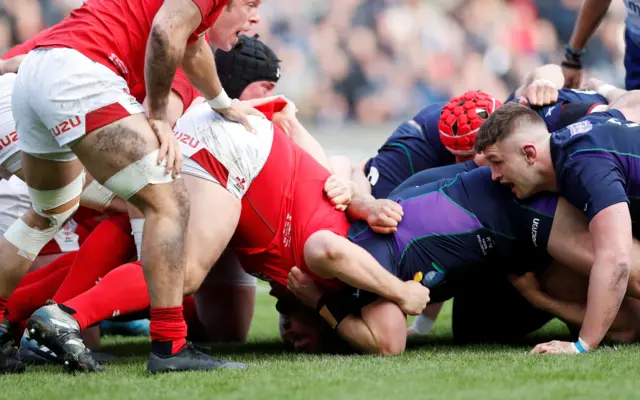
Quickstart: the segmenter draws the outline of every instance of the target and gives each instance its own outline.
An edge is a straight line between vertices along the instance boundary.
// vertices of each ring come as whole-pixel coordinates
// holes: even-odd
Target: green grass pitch
[[[145,372],[146,358],[149,347],[148,340],[113,337],[103,339],[103,350],[121,357],[117,363],[107,365],[108,371],[102,374],[72,375],[66,373],[59,367],[31,367],[26,374],[0,376],[0,399],[22,400],[123,399],[178,399],[182,400],[227,399],[296,399],[313,400],[432,399],[445,400],[468,399],[478,400],[491,399],[640,399],[640,346],[607,347],[583,356],[533,356],[526,354],[530,346],[482,346],[460,347],[452,345],[450,329],[451,308],[445,307],[429,339],[411,344],[405,354],[397,357],[300,355],[283,352],[279,339],[274,301],[264,292],[259,292],[249,342],[245,345],[215,348],[216,355],[249,363],[249,371],[218,371],[206,373],[168,374],[150,377]],[[552,322],[530,338],[531,343],[554,336],[566,337],[566,330],[560,324]]]

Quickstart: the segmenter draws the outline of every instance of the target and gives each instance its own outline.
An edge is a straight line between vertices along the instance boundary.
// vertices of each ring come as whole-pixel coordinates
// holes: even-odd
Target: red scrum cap
[[[469,155],[475,153],[474,148],[475,138],[481,124],[493,111],[502,106],[502,103],[494,97],[486,93],[478,91],[468,91],[462,95],[454,98],[442,108],[440,119],[438,123],[439,134],[442,143],[450,152],[456,155]]]

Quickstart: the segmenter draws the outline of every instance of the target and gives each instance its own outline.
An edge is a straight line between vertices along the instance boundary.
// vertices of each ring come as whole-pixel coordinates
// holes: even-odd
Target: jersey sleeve
[[[586,213],[589,223],[601,210],[618,203],[629,202],[624,185],[625,179],[618,167],[613,161],[604,158],[588,157],[580,157],[568,162],[559,177],[560,193],[573,205]]]
[[[213,25],[220,15],[224,6],[228,4],[230,0],[192,0],[195,5],[199,8],[202,17],[202,21],[198,28],[192,33],[187,42],[189,44],[193,43],[209,29]]]
[[[198,7],[201,13],[202,17],[204,21],[210,13],[218,6],[221,1],[219,0],[192,0],[194,4]]]

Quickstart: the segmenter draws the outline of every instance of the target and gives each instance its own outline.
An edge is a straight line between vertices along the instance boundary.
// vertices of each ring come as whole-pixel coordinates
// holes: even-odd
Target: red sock
[[[73,262],[76,256],[77,252],[70,252],[62,255],[50,263],[43,267],[35,271],[27,273],[21,280],[17,288],[19,288],[39,281],[52,274],[56,271],[60,269],[69,267]]]
[[[106,319],[144,310],[149,307],[149,299],[148,290],[140,263],[130,263],[119,267],[108,273],[91,289],[65,302],[61,305],[65,311],[70,312],[80,325],[81,330]]]
[[[152,341],[152,352],[162,356],[166,356],[174,354],[180,351],[186,344],[187,327],[183,315],[183,306],[161,308],[155,307],[150,309],[150,333]]]
[[[52,298],[56,291],[64,280],[70,267],[68,265],[67,268],[59,269],[37,281],[33,283],[19,287],[10,297],[6,307],[6,317],[10,322],[15,323],[27,318],[40,307],[44,305],[47,300]]]
[[[79,250],[67,277],[53,297],[54,302],[62,303],[90,289],[103,277],[110,271],[128,262],[136,253],[135,244],[130,233],[130,228],[126,229],[120,221],[121,215],[115,215],[99,224],[84,242]]]

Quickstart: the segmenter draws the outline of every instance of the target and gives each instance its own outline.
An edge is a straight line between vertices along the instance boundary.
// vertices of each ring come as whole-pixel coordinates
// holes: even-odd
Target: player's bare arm
[[[331,293],[324,293],[316,286],[311,278],[295,266],[288,275],[287,287],[303,304],[317,311],[320,303],[325,299],[324,309],[320,310],[320,315],[351,345],[362,352],[383,355],[393,355],[400,354],[406,346],[406,336],[404,332],[406,324],[406,319],[404,314],[397,305],[384,299],[380,299],[362,308],[360,316],[349,314],[342,316],[337,314],[345,309],[346,305],[332,305],[341,309],[332,311],[330,307],[324,296],[331,296]]]
[[[167,100],[166,115],[167,120],[172,129],[177,121],[183,114],[184,104],[182,98],[173,90],[171,90]],[[146,97],[143,103],[143,107],[149,116],[149,97]]]
[[[567,53],[573,54],[576,51],[583,51],[587,42],[599,25],[606,13],[611,3],[611,0],[585,0],[579,12],[573,32],[568,45],[572,51]],[[565,87],[572,88],[576,88],[580,87],[582,77],[579,56],[577,60],[573,59],[568,59],[563,62],[562,70],[565,77]]]
[[[571,324],[582,326],[586,312],[586,305],[576,302],[571,302],[556,298],[542,289],[534,273],[529,272],[522,276],[511,276],[511,282],[528,301],[536,307],[552,314],[564,321]],[[619,313],[611,325],[610,329],[615,330],[619,330],[623,329],[629,325],[629,321],[625,320],[626,315]]]
[[[167,156],[167,172],[173,172],[174,177],[178,175],[183,163],[183,157],[168,121],[167,109],[171,87],[177,68],[181,64],[185,51],[186,44],[189,37],[197,28],[202,20],[201,12],[194,2],[190,0],[166,0],[154,18],[147,43],[144,74],[147,94],[149,101],[149,117],[150,123],[160,141],[159,163]]]
[[[625,91],[622,89],[616,89],[621,95],[614,101],[609,104],[609,109],[615,109],[621,112],[624,116],[626,120],[635,122],[640,124],[640,90]],[[624,91],[624,93],[620,92]]]
[[[589,225],[594,249],[594,261],[589,282],[589,287],[586,313],[580,336],[592,348],[597,347],[614,320],[626,291],[629,276],[632,241],[631,219],[627,203],[617,203],[602,210],[593,218]]]
[[[412,281],[403,282],[386,270],[365,250],[351,242],[347,239],[329,231],[324,230],[313,233],[304,245],[304,252],[305,260],[311,271],[324,279],[337,279],[353,287],[371,292],[396,303],[407,315],[419,315],[429,302],[429,290],[418,282]]]
[[[279,126],[294,142],[308,153],[317,161],[326,168],[331,170],[331,165],[329,158],[320,144],[306,129],[299,121],[296,116],[297,110],[295,104],[282,96],[278,96],[287,101],[287,105],[280,111],[273,115],[273,122]]]
[[[20,65],[22,61],[26,55],[19,55],[7,60],[0,60],[0,75],[3,75],[7,73],[17,73]]]
[[[622,96],[628,92],[624,89],[622,89],[615,86],[607,83],[595,78],[590,78],[582,85],[581,90],[592,90],[605,97],[608,103],[612,104]]]

